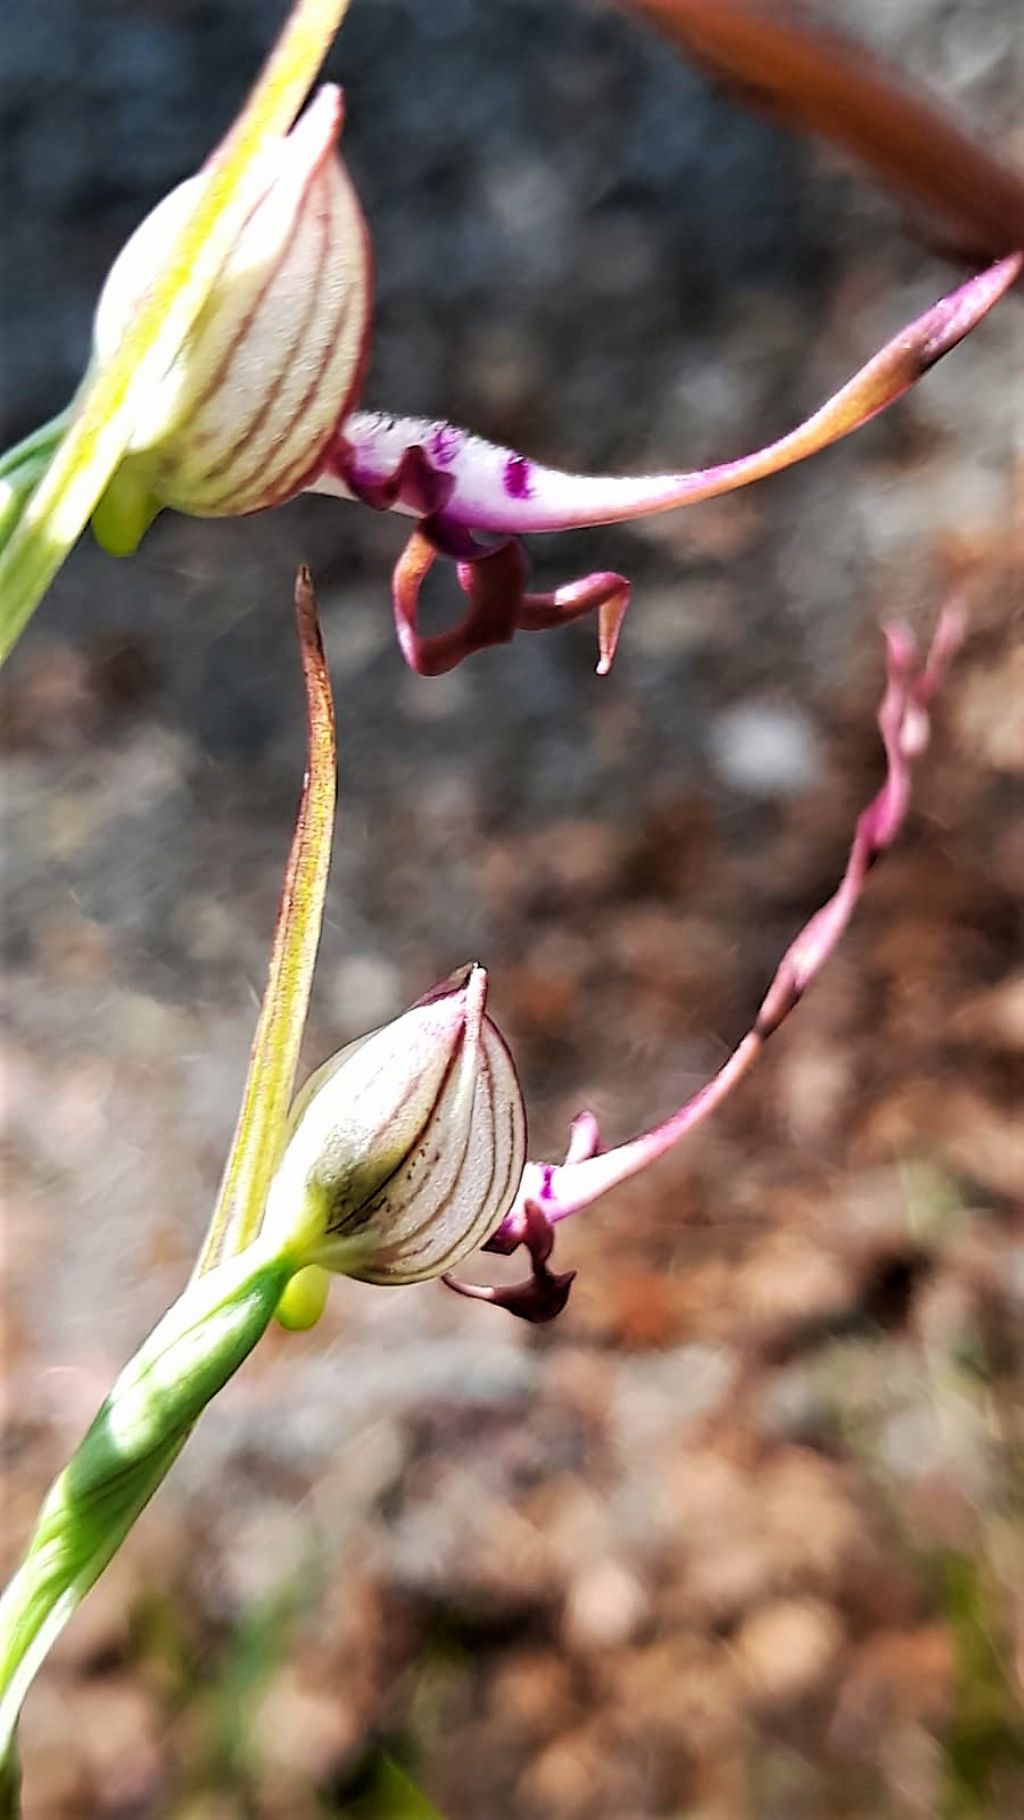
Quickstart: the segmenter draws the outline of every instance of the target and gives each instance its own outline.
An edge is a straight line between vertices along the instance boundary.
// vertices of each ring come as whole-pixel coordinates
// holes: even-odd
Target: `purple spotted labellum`
[[[447,671],[477,650],[511,640],[518,630],[542,630],[597,612],[600,674],[609,670],[631,592],[627,579],[616,573],[596,572],[547,593],[531,593],[520,539],[524,536],[635,520],[732,492],[819,452],[861,426],[896,400],[977,325],[1020,275],[1024,255],[1003,258],[962,285],[901,331],[822,406],[793,430],[753,453],[701,470],[638,477],[586,476],[553,470],[447,423],[356,410],[344,420],[308,490],[360,501],[378,511],[396,511],[419,521],[393,573],[393,606],[400,647],[411,668],[426,675]],[[439,555],[455,561],[458,583],[470,602],[463,618],[449,630],[428,637],[419,632],[419,598],[424,579]]]
[[[882,787],[858,818],[844,874],[837,890],[796,936],[779,965],[752,1026],[717,1074],[663,1122],[624,1144],[604,1150],[597,1120],[587,1111],[573,1121],[567,1153],[562,1163],[528,1162],[512,1207],[482,1249],[507,1256],[523,1246],[530,1261],[530,1276],[509,1288],[470,1284],[446,1275],[444,1281],[461,1294],[496,1304],[531,1322],[547,1322],[564,1309],[575,1272],[557,1273],[549,1268],[556,1225],[652,1164],[696,1128],[742,1081],[823,967],[847,927],[874,862],[897,840],[909,807],[912,766],[929,744],[929,706],[963,634],[959,609],[952,605],[942,614],[926,660],[920,663],[911,633],[900,624],[886,628],[887,686],[877,717],[887,764]]]

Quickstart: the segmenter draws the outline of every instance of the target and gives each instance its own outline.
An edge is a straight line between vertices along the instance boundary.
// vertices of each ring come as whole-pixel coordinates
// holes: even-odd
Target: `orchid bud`
[[[313,1075],[295,1104],[289,1136],[268,1197],[261,1239],[279,1254],[378,1284],[408,1283],[441,1275],[499,1226],[517,1194],[525,1161],[525,1112],[515,1068],[503,1038],[485,1012],[487,975],[475,964],[450,977],[395,1021],[349,1045]]]
[[[362,367],[370,307],[370,250],[360,206],[336,150],[342,117],[342,93],[328,84],[289,134],[257,161],[251,173],[246,217],[208,298],[173,363],[141,409],[125,459],[96,511],[96,536],[114,553],[128,553],[161,506],[201,516],[239,515],[280,503],[302,489],[319,467],[330,439],[353,402]],[[206,180],[202,172],[174,189],[143,222],[120,253],[104,285],[94,324],[94,355],[101,362],[115,350],[140,299]]]

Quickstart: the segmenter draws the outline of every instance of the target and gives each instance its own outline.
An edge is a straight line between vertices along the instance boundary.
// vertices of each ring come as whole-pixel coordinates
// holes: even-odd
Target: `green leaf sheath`
[[[268,1257],[258,1246],[190,1284],[119,1377],[74,1456],[48,1492],[23,1562],[0,1603],[0,1762],[4,1760],[27,1688],[60,1630],[113,1555],[173,1463],[203,1409],[243,1362],[266,1328],[293,1266],[279,1257]]]

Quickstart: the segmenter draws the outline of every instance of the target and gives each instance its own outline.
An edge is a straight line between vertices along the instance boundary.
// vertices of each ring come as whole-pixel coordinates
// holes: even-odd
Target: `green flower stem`
[[[19,521],[29,499],[45,473],[66,429],[71,413],[69,409],[0,455],[0,552],[4,548]]]
[[[30,459],[41,457],[47,461],[52,457],[70,422],[73,406],[67,409],[0,454],[0,479],[6,478],[9,474]]]
[[[262,1335],[296,1266],[293,1261],[258,1244],[190,1283],[120,1375],[75,1454],[48,1493],[21,1566],[0,1603],[0,1763],[4,1762],[26,1691],[47,1652],[77,1606],[107,1564],[172,1465],[202,1411],[243,1362]]]
[[[29,455],[0,478],[0,550],[4,546],[12,534],[21,517],[27,503],[48,465],[46,457]]]

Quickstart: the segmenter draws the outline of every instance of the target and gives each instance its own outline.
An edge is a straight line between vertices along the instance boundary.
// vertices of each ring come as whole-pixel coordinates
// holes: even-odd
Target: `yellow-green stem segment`
[[[48,1492],[22,1563],[0,1602],[0,1764],[4,1761],[27,1688],[60,1631],[116,1551],[178,1455],[199,1415],[248,1355],[264,1331],[296,1265],[289,1259],[264,1255],[255,1246],[244,1256],[227,1262],[201,1279],[194,1279],[120,1375],[75,1454]]]

